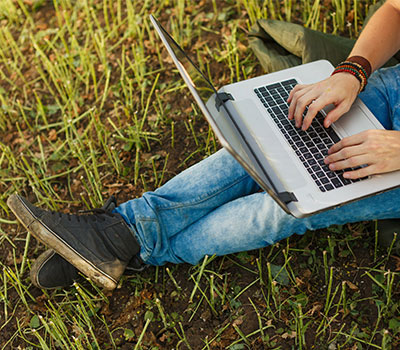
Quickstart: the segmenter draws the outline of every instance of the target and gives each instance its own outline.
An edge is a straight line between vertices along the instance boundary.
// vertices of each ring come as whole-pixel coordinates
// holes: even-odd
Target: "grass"
[[[218,86],[260,74],[261,70],[251,51],[247,48],[246,33],[259,17],[292,21],[322,31],[356,38],[372,1],[242,0],[189,2],[185,0],[132,1],[118,0],[1,0],[0,7],[0,250],[2,273],[0,277],[0,348],[51,349],[233,349],[396,349],[399,345],[399,279],[396,260],[377,246],[375,226],[368,223],[332,228],[292,238],[267,249],[218,258],[208,256],[197,266],[171,266],[152,268],[133,277],[124,277],[120,287],[112,293],[104,293],[87,280],[66,290],[41,291],[31,285],[28,274],[32,261],[44,248],[17,223],[5,204],[9,195],[18,190],[48,209],[74,210],[101,206],[109,194],[118,194],[121,202],[156,188],[187,167],[215,152],[219,147],[212,132],[170,62],[147,16],[153,12],[184,47],[192,50],[200,65]]]

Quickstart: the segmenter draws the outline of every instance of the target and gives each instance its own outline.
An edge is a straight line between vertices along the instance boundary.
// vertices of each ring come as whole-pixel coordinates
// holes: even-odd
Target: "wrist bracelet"
[[[353,75],[360,82],[360,86],[359,93],[362,92],[367,84],[367,81],[371,73],[371,66],[368,60],[360,56],[351,56],[346,61],[342,62],[337,66],[332,74],[333,75],[341,72],[345,72]]]

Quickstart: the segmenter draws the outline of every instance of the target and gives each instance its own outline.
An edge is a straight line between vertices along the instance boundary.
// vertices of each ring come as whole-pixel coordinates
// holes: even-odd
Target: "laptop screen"
[[[190,79],[190,83],[197,92],[205,105],[209,99],[213,94],[217,94],[216,89],[210,81],[201,71],[192,60],[182,49],[164,28],[160,24],[157,20],[153,17],[157,23],[159,29],[163,32],[164,36],[179,62],[182,69],[184,69],[187,75]]]
[[[249,173],[278,203],[284,210],[288,212],[286,204],[281,201],[277,194],[278,192],[259,160],[237,123],[231,112],[226,104],[221,98],[213,85],[169,34],[151,14],[150,18],[153,24],[165,45],[180,73],[182,77],[188,86],[194,97],[221,143],[242,165]],[[218,112],[216,105],[221,107]]]

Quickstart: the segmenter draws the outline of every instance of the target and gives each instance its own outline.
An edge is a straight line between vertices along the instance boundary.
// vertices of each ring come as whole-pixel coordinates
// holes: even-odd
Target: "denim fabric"
[[[399,189],[381,194],[302,219],[295,218],[285,213],[267,193],[261,192],[259,187],[236,161],[223,149],[213,155],[181,173],[153,192],[147,192],[141,197],[122,204],[114,210],[122,215],[135,232],[141,246],[140,256],[148,264],[161,265],[167,262],[196,264],[206,255],[221,255],[264,247],[275,243],[294,234],[302,234],[306,231],[327,227],[333,224],[341,224],[366,220],[392,218],[400,218]],[[366,89],[360,96],[387,129],[400,129],[399,110],[399,87],[400,65],[393,68],[383,69],[373,74]]]

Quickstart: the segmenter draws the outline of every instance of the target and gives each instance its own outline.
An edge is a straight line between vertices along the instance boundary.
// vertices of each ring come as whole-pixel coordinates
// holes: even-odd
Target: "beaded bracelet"
[[[340,63],[335,69],[332,75],[341,72],[345,72],[351,74],[357,78],[360,83],[360,87],[359,92],[363,91],[367,85],[367,81],[371,73],[371,66],[368,60],[360,56],[352,56],[345,61]]]

